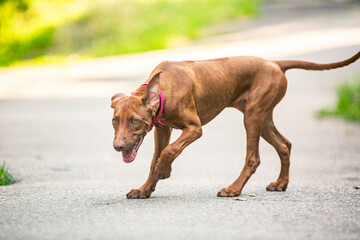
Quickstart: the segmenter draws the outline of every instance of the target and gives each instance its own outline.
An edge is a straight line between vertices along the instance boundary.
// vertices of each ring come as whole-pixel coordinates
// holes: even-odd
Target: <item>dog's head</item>
[[[159,91],[159,77],[157,73],[151,80],[148,85],[143,85],[136,90],[132,95],[128,96],[124,94],[120,93],[114,95],[111,100],[111,107],[114,108],[114,112],[112,122],[115,133],[113,144],[116,151],[122,152],[123,160],[124,162],[129,163],[135,159],[137,152],[155,117],[156,113],[160,106]]]

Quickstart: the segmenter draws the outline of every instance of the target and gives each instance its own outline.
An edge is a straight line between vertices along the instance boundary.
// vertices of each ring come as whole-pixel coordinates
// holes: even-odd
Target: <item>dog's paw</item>
[[[270,183],[266,188],[267,191],[286,191],[288,183],[288,181],[284,181],[278,180],[277,181]]]
[[[148,198],[150,197],[152,190],[148,191],[141,189],[133,189],[128,193],[126,195],[127,199],[143,199]]]
[[[161,179],[165,179],[170,177],[171,173],[171,165],[165,164],[164,165],[161,161],[159,162],[158,162],[155,168],[155,172],[158,178]]]
[[[222,188],[219,192],[218,190],[217,196],[220,197],[232,197],[239,196],[241,193],[241,189],[239,192],[239,190],[237,191],[233,189],[229,188]]]

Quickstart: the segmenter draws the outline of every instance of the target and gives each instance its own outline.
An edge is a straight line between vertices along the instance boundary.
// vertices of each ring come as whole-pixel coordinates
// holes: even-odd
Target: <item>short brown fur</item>
[[[322,64],[300,61],[271,61],[256,57],[233,57],[207,60],[201,61],[163,62],[154,69],[147,81],[148,85],[139,87],[130,97],[119,93],[112,98],[112,106],[114,110],[113,124],[115,129],[114,148],[119,151],[131,151],[146,134],[160,107],[159,91],[161,91],[164,101],[164,111],[160,121],[166,125],[155,124],[155,149],[148,178],[144,185],[137,189],[133,189],[127,194],[127,198],[148,198],[155,189],[158,180],[170,177],[172,163],[181,152],[190,144],[202,135],[202,126],[214,119],[225,107],[233,107],[243,112],[247,141],[245,163],[239,177],[230,185],[218,191],[218,197],[231,197],[240,195],[243,188],[260,163],[259,146],[260,136],[276,149],[281,161],[281,169],[278,179],[267,186],[267,191],[285,191],[289,182],[289,174],[291,142],[282,135],[276,128],[273,121],[273,109],[285,94],[287,86],[285,71],[292,68],[299,68],[309,70],[327,70],[346,66],[356,61],[360,56],[360,51],[353,57],[341,62],[326,64]],[[183,130],[181,136],[169,145],[172,128]]]

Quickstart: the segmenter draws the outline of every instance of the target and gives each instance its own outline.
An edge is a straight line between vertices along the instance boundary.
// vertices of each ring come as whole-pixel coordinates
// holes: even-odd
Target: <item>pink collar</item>
[[[154,126],[158,123],[164,126],[165,126],[165,124],[159,121],[161,119],[163,112],[164,105],[163,98],[160,88],[159,90],[160,105],[160,109],[158,111],[157,115],[156,115],[154,120],[149,129],[148,132],[150,132]],[[145,83],[140,86],[145,86],[149,84],[147,83]],[[133,94],[133,93],[134,92],[130,93]]]

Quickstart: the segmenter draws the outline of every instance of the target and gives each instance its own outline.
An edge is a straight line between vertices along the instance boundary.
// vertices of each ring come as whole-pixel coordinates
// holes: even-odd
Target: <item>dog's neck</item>
[[[159,90],[159,96],[160,102],[160,106],[155,117],[155,118],[148,131],[151,131],[154,126],[158,123],[162,125],[166,125],[159,121],[161,118],[163,114],[164,107],[164,103],[162,94],[160,88]],[[146,85],[148,84],[143,84]]]
[[[149,132],[151,131],[154,126],[158,123],[162,125],[166,125],[158,120],[162,119],[161,118],[163,114],[164,104],[163,98],[160,88],[159,91],[159,95],[160,105],[158,110],[157,111],[155,118],[150,127],[148,131]],[[145,83],[140,86],[145,86],[149,84],[147,83]],[[134,92],[131,93],[131,94],[132,95]]]

